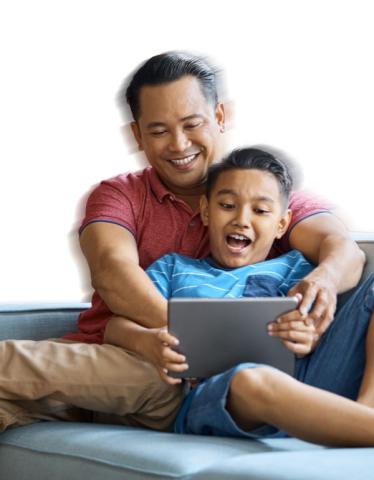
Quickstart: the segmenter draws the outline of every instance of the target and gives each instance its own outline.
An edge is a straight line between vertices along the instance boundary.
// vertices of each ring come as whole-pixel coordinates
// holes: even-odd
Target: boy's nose
[[[234,219],[234,225],[238,226],[242,228],[250,228],[251,224],[251,216],[250,209],[248,208],[243,208],[245,207],[242,208],[237,210],[237,213]]]

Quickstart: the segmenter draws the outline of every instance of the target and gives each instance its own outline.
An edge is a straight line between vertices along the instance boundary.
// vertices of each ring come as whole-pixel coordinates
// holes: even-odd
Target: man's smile
[[[197,153],[182,157],[174,158],[167,159],[173,166],[179,169],[186,169],[193,165],[192,164],[197,158],[200,153],[201,152],[197,152]]]

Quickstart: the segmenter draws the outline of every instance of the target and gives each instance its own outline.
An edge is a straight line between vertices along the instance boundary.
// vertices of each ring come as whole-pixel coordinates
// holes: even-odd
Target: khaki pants
[[[20,426],[39,420],[94,421],[146,427],[159,430],[170,430],[182,400],[182,386],[168,386],[161,380],[155,368],[141,358],[120,348],[107,344],[103,345],[79,343],[60,340],[31,341],[27,340],[11,340],[0,342],[0,432],[11,426]]]

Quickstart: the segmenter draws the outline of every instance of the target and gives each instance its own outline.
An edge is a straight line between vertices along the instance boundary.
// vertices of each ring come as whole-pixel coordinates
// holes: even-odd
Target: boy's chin
[[[220,261],[215,260],[218,266],[222,268],[231,268],[231,269],[235,268],[239,268],[245,266],[246,266],[252,263],[250,259],[238,258],[226,258],[219,260]]]

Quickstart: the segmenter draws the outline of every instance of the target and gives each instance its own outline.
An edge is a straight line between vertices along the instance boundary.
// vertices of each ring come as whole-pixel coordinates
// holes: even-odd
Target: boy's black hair
[[[189,75],[197,78],[200,83],[204,97],[215,107],[218,101],[216,76],[218,71],[208,64],[204,58],[187,53],[177,52],[166,52],[150,58],[138,68],[129,80],[125,81],[118,94],[117,100],[121,109],[126,110],[128,104],[132,113],[133,118],[136,122],[140,116],[140,104],[139,99],[141,87],[150,86],[159,85],[175,81]]]
[[[287,208],[290,194],[293,186],[293,179],[288,165],[271,153],[261,149],[252,147],[248,147],[234,150],[221,161],[210,166],[208,171],[206,187],[206,196],[209,199],[212,190],[220,174],[226,171],[238,169],[255,169],[268,172],[274,175],[279,185],[280,191],[284,201],[284,207]]]

